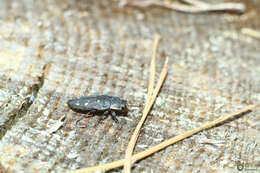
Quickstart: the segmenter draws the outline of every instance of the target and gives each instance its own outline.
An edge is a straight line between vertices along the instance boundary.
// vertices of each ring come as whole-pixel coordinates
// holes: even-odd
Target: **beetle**
[[[67,103],[70,108],[71,109],[76,112],[91,115],[97,115],[101,116],[104,115],[106,116],[111,115],[113,120],[117,123],[119,122],[116,116],[122,115],[126,115],[127,113],[127,101],[118,97],[114,96],[104,95],[91,95],[87,96],[84,96],[79,98],[75,98],[67,101]]]

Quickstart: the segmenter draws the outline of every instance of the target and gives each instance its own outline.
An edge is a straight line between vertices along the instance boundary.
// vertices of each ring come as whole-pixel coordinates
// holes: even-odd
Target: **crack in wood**
[[[31,93],[29,96],[25,97],[23,102],[18,109],[14,109],[10,114],[12,114],[9,118],[4,124],[5,125],[0,126],[0,140],[1,140],[8,130],[12,128],[18,121],[19,119],[25,115],[28,111],[30,107],[36,99],[40,89],[42,88],[46,74],[46,70],[48,66],[48,65],[45,64],[42,69],[43,69],[41,75],[37,77],[37,79],[35,83],[29,88],[29,92],[27,93]]]

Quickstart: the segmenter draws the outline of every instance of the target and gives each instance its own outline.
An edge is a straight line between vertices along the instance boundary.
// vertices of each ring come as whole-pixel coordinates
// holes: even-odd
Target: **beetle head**
[[[125,100],[120,100],[120,102],[115,102],[109,107],[113,110],[119,112],[126,113],[127,111],[127,101]]]

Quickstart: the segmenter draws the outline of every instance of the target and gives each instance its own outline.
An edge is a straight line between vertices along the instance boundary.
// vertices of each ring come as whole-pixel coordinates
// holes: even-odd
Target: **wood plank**
[[[260,99],[260,77],[259,40],[243,34],[240,30],[245,27],[260,30],[259,12],[260,2],[244,2],[249,9],[242,15],[226,13],[192,14],[184,14],[159,8],[149,8],[141,10],[133,8],[119,9],[117,2],[77,0],[73,1],[14,1],[2,0],[2,5],[8,9],[0,12],[0,164],[11,172],[62,172],[97,165],[124,158],[124,154],[131,135],[142,113],[149,76],[150,57],[152,53],[153,36],[156,32],[162,36],[158,47],[157,72],[163,65],[165,58],[169,58],[169,71],[167,79],[140,134],[135,153],[185,131],[192,129],[250,104],[258,104]],[[257,147],[259,139],[259,106],[254,111],[244,116],[193,136],[135,164],[132,172],[195,172],[199,170],[206,172],[215,172],[219,170],[236,171],[238,163],[248,164],[252,167],[260,161],[260,152]],[[68,99],[94,93],[100,93],[114,95],[127,99],[129,103],[129,112],[127,117],[120,117],[120,123],[116,124],[111,117],[104,119],[97,116],[86,118],[79,122],[84,128],[77,127],[76,122],[81,115],[70,110],[66,103]],[[63,126],[53,131],[62,117],[66,117]]]

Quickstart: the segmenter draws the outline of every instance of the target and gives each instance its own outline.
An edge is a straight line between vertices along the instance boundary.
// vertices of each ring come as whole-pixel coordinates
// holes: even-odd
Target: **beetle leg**
[[[109,115],[109,111],[105,111],[103,114],[102,119],[100,120],[105,120],[108,116]]]
[[[90,115],[94,113],[96,111],[90,111],[90,112],[84,115],[79,117],[76,121],[76,126],[80,127],[81,128],[85,128],[85,126],[78,125],[79,123],[82,119],[90,117]]]
[[[111,111],[111,115],[113,120],[117,123],[119,123],[119,121],[116,116],[116,113],[113,111]]]
[[[78,125],[80,121],[84,118],[84,116],[80,116],[76,121],[75,125],[76,123],[76,126],[80,127],[84,127],[79,125]]]
[[[106,116],[109,114],[109,111],[106,111],[102,114]]]

